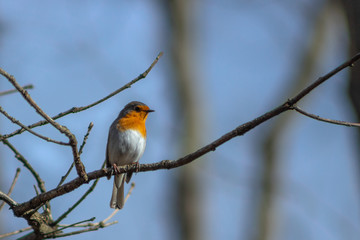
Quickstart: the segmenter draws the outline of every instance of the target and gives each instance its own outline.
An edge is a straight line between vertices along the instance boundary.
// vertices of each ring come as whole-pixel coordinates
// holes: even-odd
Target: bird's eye
[[[137,106],[136,105],[135,110],[136,112],[140,112],[141,109]]]

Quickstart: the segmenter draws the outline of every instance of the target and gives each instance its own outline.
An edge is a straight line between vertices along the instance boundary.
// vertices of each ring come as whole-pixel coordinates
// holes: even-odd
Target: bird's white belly
[[[130,164],[139,161],[144,152],[146,144],[146,139],[138,131],[134,130],[127,130],[122,132],[118,132],[118,135],[116,141],[114,148],[118,149],[110,153],[110,158],[112,163],[114,163],[119,166],[124,165]]]

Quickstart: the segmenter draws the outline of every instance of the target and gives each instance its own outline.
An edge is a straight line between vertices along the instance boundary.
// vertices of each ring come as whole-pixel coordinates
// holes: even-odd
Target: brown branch
[[[74,166],[74,162],[72,162],[72,163],[67,171],[64,176],[62,176],[60,181],[57,186],[58,188],[62,183],[63,185],[63,183],[66,179],[70,173],[72,169]]]
[[[313,89],[317,87],[324,82],[339,72],[348,67],[353,67],[354,63],[360,59],[360,53],[358,53],[355,55],[349,60],[340,65],[325,75],[321,77],[320,77],[313,83],[303,90],[293,98],[289,100],[289,104],[292,105],[293,105],[303,98],[306,95],[310,93]]]
[[[111,218],[115,216],[115,215],[119,210],[120,209],[116,209],[105,219],[97,223],[80,224],[84,222],[92,221],[95,219],[94,218],[76,223],[70,225],[66,225],[59,229],[51,233],[57,232],[71,227],[89,227],[86,229],[63,234],[59,234],[47,237],[50,238],[56,238],[74,235],[97,230],[117,223],[117,221],[112,221],[114,222],[107,223]],[[125,198],[125,203],[126,203],[133,190],[135,186],[135,184],[133,181],[129,190]],[[49,235],[51,234],[50,232]]]
[[[54,127],[59,130],[59,132],[65,135],[69,138],[69,145],[71,146],[73,154],[75,166],[78,174],[81,178],[83,178],[86,183],[87,181],[87,176],[85,170],[85,168],[80,159],[77,148],[77,141],[75,135],[71,133],[71,131],[66,127],[61,125],[55,121],[49,116],[39,107],[26,90],[19,85],[14,77],[2,69],[0,67],[0,74],[7,78],[8,80],[18,91],[29,104],[31,106],[35,109],[35,111]]]
[[[66,135],[69,135],[68,130],[56,122],[41,109],[35,102],[26,90],[18,84],[15,78],[4,70],[0,68],[0,74],[7,78],[8,80],[17,90],[29,104],[29,105],[33,107],[38,114],[43,117],[46,121],[52,125],[62,133]]]
[[[90,122],[89,126],[88,127],[87,133],[85,135],[83,139],[83,141],[79,149],[79,155],[81,155],[84,147],[89,136],[90,132],[92,129],[94,125],[93,122]]]
[[[96,226],[100,224],[101,226],[101,222],[105,222],[103,221],[95,223],[79,224],[72,226],[73,228],[77,227],[76,228],[93,227]],[[64,227],[68,225],[61,224],[57,225],[60,227]]]
[[[71,213],[88,195],[94,190],[99,180],[100,179],[96,179],[92,185],[90,187],[84,194],[84,195],[80,197],[80,199],[76,202],[65,212],[56,220],[51,224],[54,226],[55,226],[60,222],[67,217],[67,215]],[[105,160],[101,167],[102,169],[105,165]]]
[[[37,207],[36,212],[41,206],[43,209],[44,213],[46,213],[50,215],[51,213],[50,208],[51,210],[50,203],[49,201],[45,202],[44,204]],[[33,185],[36,195],[37,197],[39,194],[39,192],[36,186],[37,185]]]
[[[73,113],[77,113],[86,110],[99,104],[110,98],[127,89],[140,80],[146,78],[149,73],[152,69],[157,63],[160,58],[163,54],[163,52],[160,52],[152,63],[149,68],[137,77],[123,86],[111,93],[105,97],[86,106],[80,107],[74,107],[58,114],[51,118],[55,120],[70,114]],[[3,135],[3,138],[9,138],[25,131],[25,130],[21,128],[9,134],[5,135]],[[48,122],[46,121],[40,121],[35,123],[28,126],[28,128],[36,128],[34,127],[42,126],[48,124]]]
[[[19,168],[17,168],[16,171],[14,178],[7,194],[10,198],[10,196],[14,188],[19,176],[21,169]],[[2,202],[0,205],[0,211],[1,211],[5,204],[5,202]]]
[[[81,224],[85,222],[89,222],[89,221],[91,222],[95,220],[95,217],[92,217],[92,218],[85,220],[81,220],[83,221],[78,222],[68,225],[65,226],[55,230],[55,231],[50,232],[45,235],[44,237],[52,235],[57,232],[59,232],[65,229],[73,227],[79,224]]]
[[[79,150],[79,155],[81,155],[84,147],[86,143],[88,137],[93,126],[93,123],[91,122],[88,127],[87,133],[86,133],[84,137],[83,142],[80,147]],[[65,175],[61,177],[61,179],[57,186],[57,187],[61,185],[66,179],[70,173],[72,169],[74,166],[74,162],[72,162],[72,163]]]
[[[17,206],[18,205],[16,201],[15,201],[6,194],[1,191],[0,192],[0,199],[4,201],[6,203],[12,208]]]
[[[333,124],[345,126],[352,127],[360,127],[360,123],[354,123],[343,121],[335,120],[324,118],[321,117],[307,112],[298,107],[294,105],[293,107],[292,105],[292,109],[306,116],[316,120]]]
[[[13,190],[18,179],[19,175],[21,171],[21,169],[19,168],[17,168],[16,171],[13,181],[10,188],[8,192],[9,197],[10,196]]]
[[[16,230],[16,231],[0,235],[0,239],[3,238],[17,234],[27,231],[31,230],[33,228],[29,227],[24,228],[19,230]]]
[[[18,125],[29,132],[38,137],[49,142],[52,142],[61,145],[69,145],[69,143],[67,143],[55,140],[37,133],[32,130],[13,117],[11,116],[0,106],[0,112],[12,122]]]
[[[86,232],[95,231],[99,229],[100,228],[104,228],[117,223],[119,221],[115,221],[104,225],[91,227],[86,229],[76,231],[68,233],[60,234],[54,236],[48,237],[45,239],[53,238],[57,238],[66,237],[74,235],[81,234]]]
[[[13,90],[8,90],[0,92],[0,96],[2,96],[18,92],[16,89],[11,89]],[[22,87],[25,89],[33,89],[33,85],[32,84],[29,84]]]
[[[182,166],[191,162],[211,151],[215,151],[216,148],[235,137],[242,135],[264,122],[286,111],[291,110],[294,104],[295,104],[315,88],[328,79],[337,73],[349,66],[352,66],[360,57],[360,52],[351,59],[317,80],[294,97],[288,100],[283,104],[264,114],[246,123],[241,125],[212,142],[196,151],[176,160],[171,161],[169,160],[164,160],[156,163],[148,164],[141,164],[137,170],[137,166],[133,165],[118,167],[119,173],[132,172],[138,170],[139,172],[152,171],[162,169],[170,169]],[[22,216],[27,211],[35,208],[44,202],[52,199],[72,191],[85,183],[81,178],[77,178],[61,186],[47,192],[43,193],[27,202],[20,204],[13,209],[15,216]],[[111,168],[107,169],[102,169],[88,173],[89,181],[106,176],[111,172]]]
[[[115,216],[116,214],[120,209],[118,209],[118,208],[114,210],[106,219],[102,220],[99,224],[106,224],[106,222],[108,222],[111,218]],[[132,182],[129,190],[124,200],[124,203],[126,203],[132,192],[135,187],[135,184],[136,183]]]
[[[34,170],[30,163],[26,160],[24,156],[20,154],[20,153],[8,140],[4,139],[3,141],[2,139],[3,144],[7,145],[12,151],[15,155],[16,160],[17,159],[28,169],[35,179],[41,192],[43,193],[47,191],[46,190],[44,182],[40,177],[38,173]]]

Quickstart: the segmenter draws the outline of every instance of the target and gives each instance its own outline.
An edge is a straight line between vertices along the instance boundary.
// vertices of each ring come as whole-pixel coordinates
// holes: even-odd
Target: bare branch
[[[70,173],[74,166],[74,162],[72,162],[72,163],[67,171],[64,176],[62,176],[60,181],[57,186],[58,187],[62,184],[63,184],[66,179]]]
[[[107,218],[100,222],[103,224],[104,224],[110,220],[119,210],[120,209],[115,209]],[[135,183],[133,182],[132,181],[131,186],[125,198],[124,203],[126,203],[132,192],[135,186]]]
[[[337,73],[349,66],[352,66],[360,57],[360,52],[350,60],[344,63],[324,76],[320,78],[302,91],[294,97],[288,100],[283,104],[264,114],[246,123],[239,126],[233,130],[225,134],[216,140],[194,152],[176,160],[171,161],[169,160],[164,160],[156,163],[148,164],[140,164],[139,168],[133,164],[121,167],[118,167],[119,173],[132,172],[138,171],[141,172],[163,169],[170,169],[182,166],[191,162],[211,151],[215,151],[217,147],[237,136],[241,136],[262,123],[286,111],[291,110],[294,104],[295,104],[315,88],[328,79]],[[20,204],[13,209],[15,215],[20,216],[25,212],[36,207],[44,202],[74,190],[85,183],[82,179],[77,178],[61,186],[47,192],[43,193],[27,202]],[[89,181],[106,176],[111,172],[111,168],[107,169],[102,169],[88,173]]]
[[[74,107],[58,114],[52,117],[52,119],[56,120],[57,119],[63,117],[72,113],[77,113],[86,110],[99,104],[114,96],[123,91],[129,88],[134,84],[140,80],[145,78],[152,69],[157,63],[160,58],[163,54],[163,52],[160,52],[147,70],[134,79],[115,91],[111,93],[105,97],[97,101],[86,106],[80,107]],[[3,138],[9,138],[13,136],[21,133],[26,130],[21,128],[17,130],[12,133],[5,135],[3,135]],[[28,128],[34,128],[39,126],[43,126],[49,123],[46,121],[40,121],[28,126]]]
[[[0,74],[7,78],[10,83],[21,93],[24,98],[36,111],[39,115],[40,115],[48,122],[57,129],[63,134],[67,136],[69,139],[69,145],[71,146],[73,154],[75,166],[78,174],[81,178],[83,178],[86,183],[87,181],[87,176],[85,170],[85,168],[80,159],[77,148],[77,141],[75,135],[71,133],[71,132],[67,127],[63,126],[56,122],[41,109],[35,102],[31,97],[27,91],[19,85],[14,77],[2,69],[0,67]]]
[[[91,223],[79,224],[72,226],[74,229],[75,227],[78,228],[93,227],[99,225],[100,222],[96,222],[98,223]],[[64,224],[60,224],[57,226],[61,227],[65,227],[69,225]]]
[[[68,214],[72,212],[89,194],[94,190],[99,180],[100,179],[96,179],[92,185],[90,187],[78,201],[73,204],[73,206],[72,206],[56,220],[54,221],[52,225],[54,226],[56,225],[65,218],[66,218]],[[102,169],[105,165],[105,160],[101,167]]]
[[[289,99],[288,104],[293,105],[303,98],[306,95],[310,93],[313,89],[317,87],[324,82],[339,72],[348,67],[353,67],[355,62],[359,60],[360,58],[360,53],[358,53],[349,60],[340,65],[336,68],[334,69],[330,72],[323,76],[318,78],[315,82],[311,84],[306,88],[303,90],[293,98],[291,99]]]
[[[40,178],[39,174],[35,171],[28,161],[24,158],[24,156],[20,154],[20,153],[8,140],[4,139],[3,141],[2,139],[3,144],[7,145],[13,152],[15,154],[15,158],[19,160],[31,173],[37,182],[39,188],[42,193],[46,192],[46,187],[45,189],[44,181]]]
[[[72,111],[68,113],[73,113],[83,111],[95,106],[103,102],[121,92],[129,88],[135,83],[142,79],[146,78],[146,77],[152,69],[157,63],[160,58],[163,54],[163,52],[160,52],[147,70],[141,74],[136,78],[131,81],[122,87],[113,92],[105,97],[95,102],[84,107],[74,108],[71,109]]]
[[[88,127],[87,133],[86,133],[84,137],[83,142],[79,149],[79,155],[81,155],[84,147],[86,143],[88,137],[93,126],[93,123],[91,122]],[[74,162],[73,162],[64,176],[62,176],[60,181],[58,185],[57,186],[57,187],[61,185],[66,179],[70,173],[71,171],[74,166]]]
[[[28,227],[12,232],[0,235],[0,239],[3,238],[17,234],[27,231],[31,230],[33,228],[29,227]]]
[[[8,90],[0,92],[0,96],[2,96],[18,92],[16,89],[11,89],[13,90]],[[29,84],[22,87],[25,89],[33,89],[33,85],[32,84]]]
[[[0,67],[0,74],[2,75],[9,80],[10,83],[16,88],[19,93],[21,93],[24,98],[29,104],[29,105],[33,107],[37,113],[43,117],[43,118],[57,129],[62,133],[67,135],[68,134],[68,129],[65,128],[56,122],[41,109],[35,102],[26,90],[18,84],[15,78],[11,75],[2,69]]]
[[[6,203],[12,208],[16,206],[17,206],[17,202],[15,201],[6,194],[1,191],[0,192],[0,199],[4,201]]]
[[[324,118],[321,117],[307,112],[298,107],[294,105],[292,108],[293,109],[301,114],[305,115],[306,116],[316,120],[333,124],[345,126],[352,127],[360,127],[360,123],[354,123],[343,121],[335,120]]]
[[[99,229],[100,228],[104,228],[117,223],[119,221],[116,221],[109,223],[101,226],[97,225],[96,226],[81,230],[68,233],[60,234],[54,236],[48,237],[47,238],[47,239],[52,238],[57,238],[66,237],[74,235],[81,234],[86,232],[95,231]]]
[[[10,196],[14,188],[20,173],[21,169],[19,168],[17,168],[16,171],[15,175],[9,190],[7,194],[10,198]],[[5,204],[5,202],[2,202],[0,205],[0,212]]]
[[[95,217],[92,217],[92,218],[85,220],[81,220],[83,221],[78,222],[68,225],[65,226],[61,228],[55,230],[55,231],[47,233],[46,235],[48,236],[55,233],[71,227],[73,227],[79,224],[86,222],[91,222],[95,220]],[[46,236],[45,237],[46,239]]]
[[[33,185],[35,192],[38,197],[39,193],[39,192],[36,186],[37,185]]]
[[[19,121],[13,117],[11,116],[0,106],[0,112],[11,121],[16,124],[18,125],[29,132],[38,137],[49,142],[52,142],[61,145],[69,145],[69,143],[67,143],[51,139],[52,138],[46,137],[44,136],[35,132]]]
[[[16,171],[13,181],[8,192],[9,197],[10,196],[13,190],[18,179],[19,175],[21,171],[21,169],[19,168],[17,168]]]
[[[68,236],[96,230],[115,224],[118,221],[112,221],[114,222],[107,223],[119,210],[120,209],[116,209],[105,219],[97,223],[93,223],[83,224],[80,223],[91,221],[92,221],[96,218],[94,218],[76,223],[70,225],[66,225],[59,229],[53,232],[52,233],[63,230],[67,228],[74,227],[87,227],[89,228],[85,229],[68,233],[55,235],[48,238],[56,238]],[[127,201],[133,190],[136,184],[132,182],[129,190],[125,198],[125,202]],[[51,234],[50,232],[49,235]]]
[[[43,205],[37,206],[39,207],[35,210],[37,210],[41,207],[42,207],[44,212],[49,213],[50,213],[50,204],[48,200],[47,203],[46,201]],[[39,194],[39,192],[36,186],[37,185],[33,185],[36,195],[37,197]],[[48,208],[48,212],[47,210]]]
[[[93,122],[90,122],[89,126],[88,127],[87,133],[85,135],[83,139],[83,143],[81,145],[79,149],[79,155],[81,155],[84,147],[85,145],[91,130],[92,130],[93,126],[94,126]]]

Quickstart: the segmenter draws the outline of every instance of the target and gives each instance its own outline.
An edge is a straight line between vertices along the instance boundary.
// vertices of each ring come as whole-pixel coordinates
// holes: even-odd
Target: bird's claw
[[[132,163],[132,165],[136,165],[135,168],[135,172],[138,173],[140,169],[140,165],[139,162],[136,162]]]
[[[118,174],[120,174],[120,171],[118,169],[116,164],[114,163],[112,167],[113,167],[112,171],[113,169],[113,173]]]

